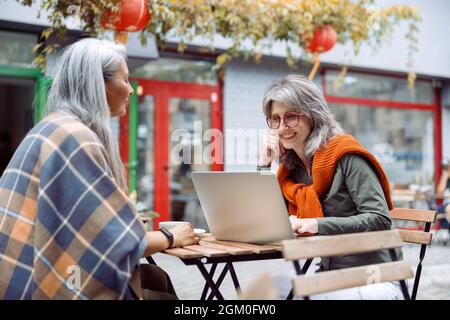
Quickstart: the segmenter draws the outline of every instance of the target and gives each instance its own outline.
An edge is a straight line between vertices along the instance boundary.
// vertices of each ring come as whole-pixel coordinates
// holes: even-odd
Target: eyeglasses
[[[299,124],[300,118],[302,115],[301,113],[293,112],[287,112],[282,118],[284,122],[286,127],[290,128],[294,128],[295,127]],[[273,115],[266,118],[267,125],[272,129],[277,129],[280,127],[281,123],[281,117],[277,115]]]

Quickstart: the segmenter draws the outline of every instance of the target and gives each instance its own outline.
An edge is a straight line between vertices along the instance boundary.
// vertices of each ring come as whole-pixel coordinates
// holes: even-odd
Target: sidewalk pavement
[[[442,244],[434,243],[428,247],[424,261],[417,299],[424,300],[434,299],[450,300],[450,244],[445,246]],[[202,292],[205,281],[196,266],[186,266],[182,261],[177,258],[163,254],[155,254],[153,257],[158,265],[164,269],[170,276],[180,299],[185,300],[199,300]],[[267,260],[233,263],[241,286],[243,290],[251,284],[254,279],[264,272],[267,272],[273,276],[283,273],[293,273],[293,265],[281,259]],[[409,244],[403,248],[404,260],[408,261],[414,270],[419,260],[419,256],[420,246]],[[236,293],[229,273],[225,278],[220,289],[225,299],[236,299]],[[215,279],[221,273],[222,267],[218,266],[215,275]],[[318,260],[314,260],[310,270]],[[207,265],[207,270],[211,267]]]

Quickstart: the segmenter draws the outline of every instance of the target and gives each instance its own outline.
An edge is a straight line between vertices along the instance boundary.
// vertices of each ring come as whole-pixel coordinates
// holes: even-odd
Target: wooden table
[[[201,273],[205,280],[205,285],[200,300],[211,300],[215,297],[219,300],[223,300],[224,298],[219,289],[227,273],[229,272],[236,290],[238,293],[240,290],[240,285],[232,262],[251,261],[282,258],[282,250],[281,246],[267,245],[260,245],[247,243],[215,240],[210,234],[205,234],[197,245],[191,245],[180,248],[175,248],[166,250],[162,253],[177,257],[184,262],[185,265],[196,265]],[[219,263],[225,264],[217,280],[213,278],[216,270]],[[211,264],[209,272],[204,265]],[[211,293],[207,296],[210,289]]]

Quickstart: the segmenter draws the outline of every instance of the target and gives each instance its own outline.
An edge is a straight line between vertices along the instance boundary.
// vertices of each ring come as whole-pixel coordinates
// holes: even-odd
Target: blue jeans
[[[443,229],[449,229],[450,231],[450,225],[449,221],[445,218],[444,218],[440,220],[439,219],[442,230]],[[450,203],[448,202],[438,207],[437,210],[438,213],[445,213],[446,208]]]

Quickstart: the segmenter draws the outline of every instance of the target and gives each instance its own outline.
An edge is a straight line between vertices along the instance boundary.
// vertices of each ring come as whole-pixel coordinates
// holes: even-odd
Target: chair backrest
[[[404,245],[398,230],[390,230],[388,231],[368,232],[351,234],[327,236],[320,236],[302,239],[283,241],[283,257],[288,260],[310,259],[316,257],[326,257],[361,253],[389,249],[392,257],[396,259],[395,253],[394,249]],[[294,295],[307,297],[312,294],[314,294],[359,286],[375,283],[391,281],[401,281],[403,292],[407,300],[409,297],[404,280],[413,277],[412,269],[406,261],[395,261],[391,262],[342,269],[317,273],[313,275],[297,275],[293,280]]]
[[[427,245],[431,244],[432,239],[431,226],[436,220],[437,212],[433,210],[425,210],[402,208],[395,208],[389,212],[392,220],[410,221],[418,223],[425,223],[423,230],[410,230],[398,229],[400,233],[401,237],[404,242],[412,243],[421,245],[419,256],[419,262],[417,267],[412,291],[411,295],[411,299],[415,300],[416,299],[422,267],[422,262],[425,256]]]
[[[431,223],[435,223],[437,212],[432,210],[425,210],[402,208],[395,208],[390,211],[390,216],[392,220],[410,221],[420,223],[425,223],[425,227],[424,230],[408,230],[398,229],[402,238],[404,242],[429,245],[432,239],[432,234],[430,231]]]

